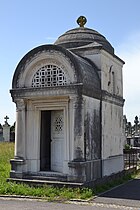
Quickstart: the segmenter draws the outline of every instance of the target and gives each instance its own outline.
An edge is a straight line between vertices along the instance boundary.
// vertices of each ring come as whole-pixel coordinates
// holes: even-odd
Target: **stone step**
[[[67,181],[67,177],[62,177],[58,176],[60,177],[54,176],[27,176],[24,178],[34,180],[44,180],[48,181],[46,180],[57,181]]]
[[[37,172],[39,173],[36,173],[32,174],[34,173],[25,176],[24,178],[32,180],[43,180],[58,181],[67,181],[67,175],[61,173],[55,172]]]
[[[34,186],[39,186],[37,185],[43,186],[44,184],[56,186],[60,187],[64,187],[65,186],[74,188],[77,187],[75,188],[79,187],[83,187],[84,186],[83,183],[69,182],[65,181],[51,180],[40,180],[36,179],[38,180],[35,179],[33,180],[25,178],[21,179],[15,178],[8,178],[7,181],[10,182],[23,183]]]

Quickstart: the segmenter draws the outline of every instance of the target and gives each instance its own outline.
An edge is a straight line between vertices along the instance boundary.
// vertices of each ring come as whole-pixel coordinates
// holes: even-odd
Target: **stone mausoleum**
[[[79,25],[77,28],[68,31],[59,37],[54,44],[47,44],[34,48],[23,57],[16,68],[13,78],[11,93],[12,98],[16,105],[16,126],[15,157],[11,161],[11,167],[10,178],[26,178],[37,177],[54,178],[60,180],[72,182],[89,182],[107,175],[124,170],[123,155],[123,143],[124,139],[123,128],[123,103],[124,105],[123,92],[122,69],[124,62],[115,54],[112,46],[103,35],[92,29],[84,27],[87,18],[80,16],[77,21]]]

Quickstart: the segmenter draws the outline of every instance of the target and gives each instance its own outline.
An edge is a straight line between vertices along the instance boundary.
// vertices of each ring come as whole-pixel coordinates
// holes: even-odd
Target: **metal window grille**
[[[45,87],[58,86],[62,86],[66,84],[68,84],[68,80],[65,73],[60,67],[53,65],[46,65],[42,67],[36,72],[36,73],[33,78],[32,83],[32,87]]]

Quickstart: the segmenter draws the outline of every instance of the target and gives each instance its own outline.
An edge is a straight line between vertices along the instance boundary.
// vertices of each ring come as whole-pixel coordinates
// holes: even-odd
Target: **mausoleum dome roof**
[[[80,27],[72,29],[66,32],[59,37],[54,44],[57,45],[59,45],[67,49],[79,47],[84,46],[90,44],[94,42],[98,42],[97,43],[102,45],[102,47],[110,53],[113,54],[114,52],[114,48],[112,46],[104,36],[95,30],[89,28],[83,27],[85,26],[80,26]],[[81,17],[85,18],[82,16],[81,16]]]

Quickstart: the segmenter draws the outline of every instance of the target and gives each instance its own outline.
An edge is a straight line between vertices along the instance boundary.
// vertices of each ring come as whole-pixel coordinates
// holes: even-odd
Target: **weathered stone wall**
[[[96,64],[100,71],[99,74],[101,78],[101,89],[106,91],[112,94],[114,94],[118,96],[123,96],[123,88],[122,77],[122,73],[123,61],[122,61],[116,56],[113,57],[113,56],[108,53],[104,51],[102,51],[98,53],[95,51],[96,54],[93,53],[92,55],[86,55],[86,57],[90,59]]]
[[[101,128],[100,123],[101,123],[100,116],[100,102],[99,100],[88,97],[84,97],[85,101],[85,123],[84,121],[85,132],[84,136],[85,140],[85,156],[86,160],[92,160],[100,158],[101,144],[101,135],[100,137],[101,132]]]
[[[103,169],[103,175],[108,175],[112,173],[115,173],[119,171],[123,170],[123,140],[124,142],[123,130],[122,107],[121,107],[117,105],[106,102],[103,102],[102,105],[102,149]]]
[[[117,106],[117,105],[106,102],[103,102],[102,105],[102,125],[103,123],[102,130],[102,155],[103,159],[113,156],[123,154],[123,142],[122,144],[123,138],[122,139],[123,130],[123,126],[122,111],[122,107]]]
[[[86,177],[86,181],[90,181],[101,177],[101,125],[100,106],[100,100],[99,100],[84,96],[85,104],[85,116],[84,127],[85,132],[84,136],[85,146],[85,155],[86,165],[85,169]]]

